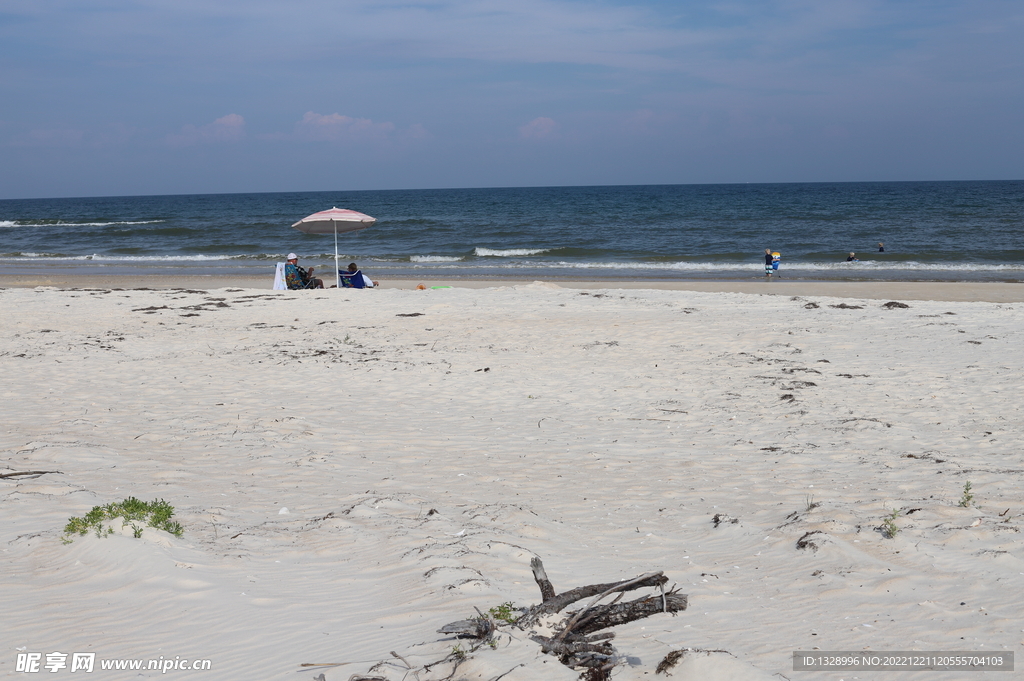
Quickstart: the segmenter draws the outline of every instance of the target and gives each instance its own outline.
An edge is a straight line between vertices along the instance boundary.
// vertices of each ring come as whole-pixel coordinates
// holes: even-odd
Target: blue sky
[[[0,198],[152,194],[497,186],[1024,178],[1024,4],[1016,0],[764,0],[605,2],[586,0],[2,0],[0,18]]]

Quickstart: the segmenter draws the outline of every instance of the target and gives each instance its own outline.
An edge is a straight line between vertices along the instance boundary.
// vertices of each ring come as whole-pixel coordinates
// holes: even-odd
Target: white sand
[[[96,652],[99,659],[211,659],[213,671],[95,671],[95,678],[346,679],[397,652],[415,665],[442,657],[454,644],[434,630],[505,601],[527,606],[540,600],[528,567],[540,555],[557,590],[662,570],[690,596],[689,610],[618,627],[616,679],[653,679],[658,661],[678,648],[722,649],[730,653],[687,658],[671,678],[905,679],[901,672],[793,672],[793,650],[1014,651],[1024,642],[1022,376],[1024,333],[1020,303],[909,301],[910,308],[884,309],[878,299],[613,289],[584,291],[536,284],[484,289],[281,292],[228,289],[205,292],[0,289],[3,418],[0,471],[58,470],[36,478],[0,480],[0,646],[0,678],[35,678],[15,671],[17,652]],[[67,518],[129,496],[170,501],[186,531],[180,539],[159,531],[60,542]],[[455,678],[518,681],[578,677],[528,641],[503,641],[498,650],[481,649]],[[892,509],[900,509],[895,539],[877,530]],[[341,667],[302,669],[303,662],[351,662]],[[958,506],[966,481],[973,485],[973,505]],[[931,672],[929,680],[964,679],[964,673]],[[811,530],[818,550],[795,546]],[[403,679],[399,663],[375,673]],[[716,513],[739,519],[714,527]]]
[[[691,279],[638,281],[590,280],[574,281],[560,280],[556,283],[561,287],[586,290],[605,289],[645,289],[767,294],[788,296],[809,295],[887,300],[911,300],[1024,302],[1024,283],[962,281],[956,282],[882,281],[825,281],[786,279],[765,280],[763,276],[756,275],[734,280],[697,280]],[[183,288],[200,289],[235,288],[272,289],[273,273],[260,277],[241,275],[98,275],[62,274],[57,270],[47,270],[39,273],[25,274],[0,274],[0,288],[33,288],[38,287],[132,289],[164,289]],[[485,288],[518,286],[530,283],[519,280],[461,279],[384,279],[380,283],[381,288],[413,290],[419,287],[447,286],[457,288]]]

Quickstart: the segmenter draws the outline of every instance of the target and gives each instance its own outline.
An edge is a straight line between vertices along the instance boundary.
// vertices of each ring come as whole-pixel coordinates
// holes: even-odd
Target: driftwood
[[[348,681],[389,681],[381,672],[390,667],[402,673],[402,679],[453,681],[463,663],[479,654],[487,655],[508,645],[529,645],[528,641],[539,644],[543,653],[557,657],[561,663],[580,672],[580,681],[609,681],[612,669],[622,661],[612,642],[617,635],[607,629],[662,613],[676,613],[687,609],[687,596],[674,588],[665,589],[668,579],[661,571],[641,575],[632,579],[580,587],[558,594],[546,573],[540,559],[534,558],[530,565],[542,599],[538,605],[513,610],[510,603],[485,613],[477,609],[477,617],[452,622],[440,628],[438,632],[460,640],[439,659],[428,663],[412,664],[396,652],[391,650],[391,659],[380,660],[364,673],[351,676]],[[656,591],[621,603],[626,593],[649,588]],[[303,663],[301,667],[335,667],[353,663]],[[497,681],[527,663],[519,663],[489,681]],[[574,610],[568,608],[589,598],[585,605]],[[523,637],[510,632],[509,628],[529,633]]]
[[[441,633],[463,637],[479,639],[486,639],[495,631],[495,623],[489,618],[481,617],[464,620],[449,623],[437,631]]]
[[[539,558],[535,557],[531,561],[531,567],[535,580],[541,590],[542,601],[548,601],[556,596],[555,589],[548,578],[542,562]]]
[[[15,471],[8,473],[0,473],[0,480],[11,477],[20,477],[24,476],[33,477],[38,477],[41,475],[45,475],[48,473],[59,473],[63,475],[60,471]]]
[[[30,476],[37,477],[44,474],[63,474],[59,471],[22,471],[16,472],[0,473],[0,479],[11,478],[23,476]]]
[[[582,678],[599,681],[610,678],[610,671],[619,662],[612,641],[615,632],[595,633],[606,629],[649,617],[658,613],[675,613],[687,609],[688,597],[676,589],[664,590],[668,579],[662,572],[648,573],[630,580],[579,587],[558,595],[538,557],[531,560],[531,568],[542,597],[542,602],[525,610],[512,626],[524,630],[533,628],[545,617],[557,614],[583,599],[592,598],[582,609],[568,612],[563,620],[554,626],[554,630],[543,634],[534,632],[529,638],[539,644],[543,652],[558,657],[563,664],[572,668],[586,670]],[[443,627],[440,632],[485,641],[492,636],[497,626],[493,619],[482,615],[478,618],[454,622]],[[656,593],[620,603],[624,593],[645,588],[659,589]],[[599,604],[603,599],[615,595],[610,603]]]
[[[574,626],[573,633],[580,634],[587,634],[648,617],[661,612],[672,613],[678,612],[686,609],[688,604],[687,595],[673,591],[663,595],[648,596],[624,603],[618,604],[612,604],[595,608],[596,612]]]
[[[663,586],[668,580],[661,572],[644,575],[633,580],[593,585],[575,588],[560,595],[556,595],[554,588],[548,579],[539,558],[534,558],[530,563],[542,595],[542,603],[532,607],[524,616],[522,620],[524,624],[531,625],[544,615],[557,613],[577,601],[593,596],[643,588]],[[538,571],[543,577],[543,582],[537,577]]]

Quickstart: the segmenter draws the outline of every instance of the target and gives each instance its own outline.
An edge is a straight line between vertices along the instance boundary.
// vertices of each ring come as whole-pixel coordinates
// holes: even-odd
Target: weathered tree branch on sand
[[[534,557],[531,561],[531,567],[535,580],[541,590],[542,601],[547,601],[555,597],[556,593],[554,588],[548,578],[542,562],[538,557]]]
[[[586,634],[648,617],[661,612],[675,613],[686,609],[688,605],[688,599],[687,595],[674,590],[666,593],[664,603],[661,596],[648,596],[624,603],[618,604],[612,604],[598,608],[599,612],[576,625],[573,629],[573,633],[580,634]]]
[[[542,648],[542,652],[564,658],[576,656],[580,653],[595,653],[609,660],[614,654],[615,650],[609,640],[594,641],[588,640],[576,640],[568,642],[534,634],[530,639],[540,644]]]
[[[673,613],[685,610],[688,605],[688,596],[673,589],[666,592],[664,587],[669,579],[661,572],[648,573],[629,580],[584,586],[559,594],[554,589],[539,558],[532,558],[531,568],[543,599],[540,604],[530,607],[513,625],[525,630],[535,626],[544,617],[556,614],[582,599],[594,597],[585,607],[572,613],[550,631],[542,633],[533,632],[530,639],[541,645],[543,652],[558,657],[564,665],[574,668],[590,669],[587,679],[605,679],[616,663],[616,652],[611,642],[615,633],[594,634],[599,631],[649,617],[660,612]],[[491,618],[482,618],[454,622],[442,628],[441,632],[483,639],[491,636],[495,628]],[[643,588],[658,588],[660,592],[619,604],[624,593]],[[598,604],[601,600],[615,593],[615,599],[606,604]]]
[[[37,477],[44,474],[62,474],[62,471],[20,471],[16,472],[0,473],[0,479],[11,478],[22,476],[30,476]]]
[[[580,672],[579,681],[609,681],[612,670],[624,660],[612,643],[615,633],[607,629],[662,613],[676,613],[687,609],[687,596],[674,588],[665,589],[668,579],[661,571],[641,575],[632,579],[580,587],[558,594],[547,575],[541,560],[535,557],[531,562],[531,568],[542,597],[542,603],[526,608],[517,608],[508,602],[485,613],[477,609],[478,616],[449,623],[437,631],[450,637],[436,641],[433,656],[438,646],[450,646],[440,658],[427,663],[412,657],[412,663],[392,650],[390,660],[384,659],[371,666],[363,676],[352,676],[349,681],[388,681],[387,671],[400,672],[402,680],[423,681],[451,681],[461,677],[496,681],[531,662],[520,662],[508,668],[500,662],[502,651],[510,647],[518,649],[517,656],[524,654],[518,646],[538,644],[543,654],[555,656],[563,665]],[[655,591],[626,602],[620,602],[626,593],[647,588]],[[583,599],[590,599],[586,604],[564,614],[558,614]],[[495,662],[486,660],[490,654],[498,655]],[[490,670],[486,677],[481,675],[481,670]],[[527,632],[524,637],[513,630]],[[526,657],[536,657],[535,650]]]
[[[466,637],[480,639],[486,639],[495,631],[495,624],[490,618],[484,617],[479,617],[471,619],[463,620],[450,623],[438,630],[438,633],[451,634],[461,637]]]
[[[553,586],[547,581],[540,559],[534,558],[532,562],[536,562],[545,578],[546,585],[538,581],[543,599],[541,603],[529,609],[522,620],[524,624],[533,624],[543,615],[557,613],[577,601],[593,596],[603,596],[613,593],[638,589],[648,587],[658,587],[664,585],[669,580],[662,572],[650,573],[631,580],[625,580],[617,582],[584,586],[556,595]],[[538,574],[535,568],[534,575]]]

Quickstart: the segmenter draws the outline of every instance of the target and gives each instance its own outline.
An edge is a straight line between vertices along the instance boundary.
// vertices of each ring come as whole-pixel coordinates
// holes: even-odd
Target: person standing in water
[[[878,252],[883,252],[885,251],[884,244],[883,242],[879,242],[878,245]]]
[[[773,257],[771,248],[765,248],[765,275],[767,280],[771,280],[770,279],[774,271],[773,262]]]

